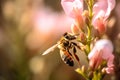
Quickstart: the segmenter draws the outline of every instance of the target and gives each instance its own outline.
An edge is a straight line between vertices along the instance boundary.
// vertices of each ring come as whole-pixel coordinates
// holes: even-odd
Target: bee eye
[[[63,44],[65,47],[69,45],[69,42],[67,41],[66,40]]]
[[[66,32],[67,33],[63,33],[65,34],[63,35],[65,39],[69,40],[73,40],[76,39],[75,35],[72,35]]]
[[[67,35],[63,37],[67,38],[66,39],[70,40],[70,36]]]

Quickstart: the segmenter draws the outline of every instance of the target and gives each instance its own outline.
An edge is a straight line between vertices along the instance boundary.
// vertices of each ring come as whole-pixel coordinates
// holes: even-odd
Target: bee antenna
[[[65,36],[69,33],[66,32],[62,35]]]

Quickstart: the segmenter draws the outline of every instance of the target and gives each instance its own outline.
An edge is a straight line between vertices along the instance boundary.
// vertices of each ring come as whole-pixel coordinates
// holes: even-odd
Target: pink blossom
[[[115,6],[115,0],[97,0],[99,1],[95,3],[93,7],[93,14],[94,14],[92,22],[93,26],[101,33],[105,31],[106,20],[109,16],[112,10]]]
[[[83,0],[62,0],[61,3],[64,10],[67,15],[74,19],[75,22],[74,23],[79,29],[83,29],[83,24],[84,24],[82,15],[83,11]]]
[[[67,15],[73,18],[75,18],[77,16],[81,15],[83,11],[83,0],[62,0],[61,3],[64,10]]]
[[[92,69],[97,69],[103,61],[104,59],[107,63],[107,68],[106,66],[105,70],[108,74],[113,72],[114,68],[114,64],[113,63],[114,59],[114,55],[112,54],[113,50],[113,46],[111,42],[111,41],[104,39],[97,41],[94,47],[90,53],[89,52],[88,59],[90,60],[89,64]]]
[[[78,28],[78,27],[74,24],[71,25],[71,30],[73,34],[78,35],[79,35],[80,32]]]

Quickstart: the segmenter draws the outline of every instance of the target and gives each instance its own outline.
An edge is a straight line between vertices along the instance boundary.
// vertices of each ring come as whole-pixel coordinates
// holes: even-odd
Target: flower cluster
[[[90,13],[89,15],[91,19],[92,16],[92,24],[95,29],[97,29],[100,34],[104,33],[106,29],[107,18],[108,18],[112,10],[115,6],[115,0],[99,0],[93,5],[92,6],[93,2],[95,1],[91,0],[90,0],[92,3],[89,3],[89,0],[84,0],[86,1],[86,3],[90,4],[90,6],[94,7],[88,11],[92,11],[91,15]],[[85,15],[84,15],[86,10],[83,11],[84,7],[83,9],[83,0],[62,0],[61,3],[66,14],[75,20],[75,25],[79,26],[80,28],[84,27],[84,23],[85,17],[89,17]]]
[[[93,26],[97,29],[99,29],[97,30],[101,33],[105,32],[106,28],[106,25],[107,21],[106,21],[110,14],[112,10],[115,6],[115,0],[100,0],[94,4],[93,9],[93,13],[94,15],[92,21]]]
[[[76,61],[78,62],[80,66],[76,71],[82,75],[86,80],[102,80],[104,75],[106,74],[110,74],[114,73],[114,63],[113,65],[114,59],[113,50],[114,50],[112,42],[108,39],[101,39],[101,36],[105,34],[106,28],[107,20],[111,13],[111,12],[115,6],[115,0],[61,0],[61,3],[64,10],[67,15],[72,19],[73,19],[73,23],[71,23],[71,29],[72,33],[65,33],[64,35],[58,43],[51,48],[44,52],[46,53],[43,54],[47,54],[49,51],[57,46],[60,50],[62,59],[64,62],[70,66],[72,66],[74,65],[74,61]],[[82,52],[88,58],[86,59],[89,65],[86,68],[84,64],[83,66],[80,61],[80,57],[77,54],[77,52],[81,54]],[[98,32],[98,36],[94,36],[97,35],[92,31],[94,30]],[[92,45],[95,44],[92,49],[91,45]],[[80,52],[76,50],[80,48]],[[87,5],[87,10],[86,8]],[[99,36],[99,41],[98,39]]]
[[[96,42],[94,47],[89,54],[88,57],[90,61],[89,62],[91,68],[93,69],[97,69],[100,64],[101,64],[103,60],[107,61],[107,67],[103,69],[109,74],[115,72],[113,70],[114,64],[113,63],[114,57],[112,53],[113,51],[113,46],[110,40],[102,39]]]
[[[93,48],[91,49],[90,45],[91,45],[94,40],[95,40],[97,36],[92,36],[95,35],[92,31],[93,30],[97,31],[99,35],[103,35],[105,33],[106,29],[107,20],[111,13],[111,12],[115,6],[115,0],[95,0],[97,1],[91,0],[61,0],[61,2],[63,9],[67,15],[73,19],[74,21],[71,26],[71,29],[72,33],[78,36],[77,38],[77,40],[86,48],[82,49],[86,54],[86,55],[88,58],[89,65],[90,71],[93,71],[93,73],[97,73],[92,75],[92,80],[94,80],[94,76],[98,75],[96,74],[101,74],[101,76],[102,76],[104,72],[110,74],[112,74],[114,71],[114,65],[113,63],[114,59],[113,50],[113,46],[111,41],[107,39],[101,39],[97,41],[96,42]],[[88,10],[85,10],[84,8],[85,2],[87,5]],[[82,73],[80,70],[80,74],[83,74],[84,72]],[[97,72],[98,71],[100,72]]]

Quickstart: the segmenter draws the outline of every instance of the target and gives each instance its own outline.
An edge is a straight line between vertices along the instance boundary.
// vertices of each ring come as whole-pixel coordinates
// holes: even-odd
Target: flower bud
[[[101,34],[105,33],[106,29],[106,26],[104,25],[106,25],[104,21],[103,23],[103,19],[99,19],[96,21],[97,25],[96,28],[100,34]]]
[[[86,44],[86,36],[82,31],[79,36],[80,37],[80,41],[84,44]]]
[[[102,74],[105,74],[106,72],[105,68],[102,69]]]
[[[71,30],[73,34],[78,35],[79,35],[80,32],[78,28],[78,27],[74,24],[71,25]]]
[[[85,66],[84,64],[81,68],[81,71],[84,72],[85,72]]]
[[[88,10],[85,10],[82,15],[84,16],[84,22],[88,25],[90,21],[89,20],[89,14]]]
[[[78,15],[77,17],[76,15],[75,22],[76,25],[82,32],[84,28],[84,24],[83,17],[81,15]]]

